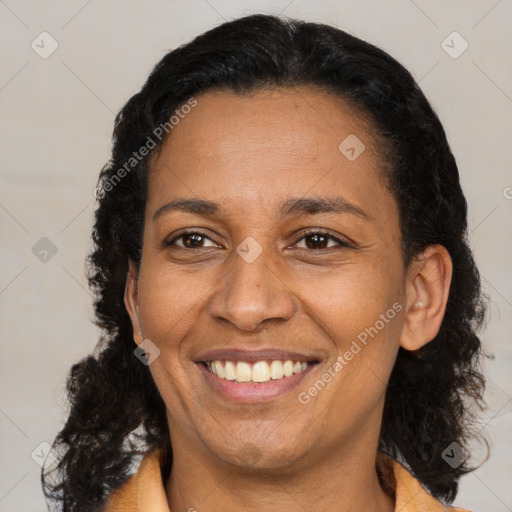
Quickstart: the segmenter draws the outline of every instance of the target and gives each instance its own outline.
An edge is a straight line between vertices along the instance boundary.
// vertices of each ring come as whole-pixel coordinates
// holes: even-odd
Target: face
[[[148,339],[161,351],[149,367],[167,408],[173,450],[243,467],[293,468],[333,454],[358,452],[365,445],[376,447],[387,380],[392,369],[404,325],[407,273],[401,256],[399,219],[396,202],[386,187],[371,125],[340,99],[323,92],[302,88],[258,92],[244,97],[228,92],[209,92],[197,98],[197,105],[175,128],[151,163],[141,265],[128,281],[127,302],[137,343]]]

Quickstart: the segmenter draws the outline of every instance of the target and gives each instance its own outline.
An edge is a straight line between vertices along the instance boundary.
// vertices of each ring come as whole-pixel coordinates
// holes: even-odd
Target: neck
[[[224,463],[208,454],[174,448],[173,453],[173,467],[166,486],[167,497],[171,511],[202,511],[217,512],[240,509],[250,512],[302,512],[306,510],[327,510],[339,512],[357,512],[361,511],[390,512],[394,511],[394,500],[383,491],[379,482],[375,465],[376,455],[376,446],[355,441],[327,454],[318,454],[314,457],[307,457],[307,463],[295,465],[293,469],[249,470]]]

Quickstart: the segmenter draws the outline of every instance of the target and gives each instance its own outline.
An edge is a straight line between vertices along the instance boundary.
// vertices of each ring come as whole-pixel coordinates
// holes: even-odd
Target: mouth
[[[309,363],[306,361],[294,361],[289,359],[287,360],[263,360],[255,362],[222,360],[208,361],[204,363],[208,370],[214,375],[221,379],[235,382],[241,384],[249,382],[256,383],[261,383],[283,379],[300,373],[306,370],[308,366],[317,363],[314,361]]]
[[[230,350],[213,351],[203,355],[200,359],[195,361],[210,388],[224,398],[240,402],[261,402],[277,398],[291,391],[299,385],[308,373],[321,363],[319,359],[305,354],[271,350],[250,351]]]

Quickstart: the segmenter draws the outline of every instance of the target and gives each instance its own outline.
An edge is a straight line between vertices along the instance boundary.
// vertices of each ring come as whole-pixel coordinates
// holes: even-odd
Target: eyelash
[[[296,243],[300,242],[309,236],[318,235],[326,237],[331,240],[336,242],[339,246],[338,248],[356,248],[348,242],[334,236],[328,232],[320,229],[303,232],[301,238],[298,239]],[[204,233],[200,231],[192,230],[188,231],[185,231],[176,237],[170,240],[164,242],[164,247],[167,248],[174,245],[176,241],[184,237],[191,235],[198,235],[202,237],[206,238],[211,241],[217,243]],[[197,249],[201,249],[201,247],[192,248],[182,247],[176,246],[182,249],[193,250]],[[313,251],[333,249],[331,246],[330,248],[318,249],[308,249]],[[305,249],[308,250],[307,246]]]

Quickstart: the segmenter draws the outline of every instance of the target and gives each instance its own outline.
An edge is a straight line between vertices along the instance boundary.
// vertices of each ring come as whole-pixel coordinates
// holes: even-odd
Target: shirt
[[[137,472],[133,475],[118,489],[109,498],[106,505],[105,512],[170,512],[161,472],[160,459],[160,452],[155,450],[144,457]],[[447,507],[428,493],[406,468],[387,455],[379,454],[381,460],[385,460],[388,467],[392,468],[392,480],[396,499],[395,512],[471,512],[465,509],[452,507]]]

